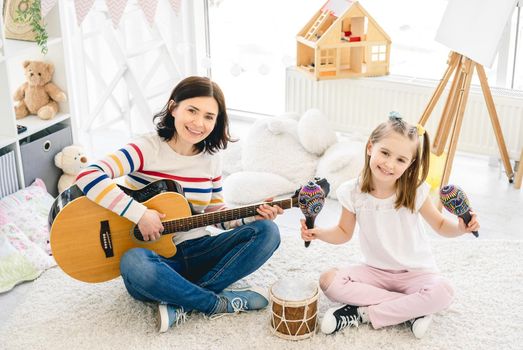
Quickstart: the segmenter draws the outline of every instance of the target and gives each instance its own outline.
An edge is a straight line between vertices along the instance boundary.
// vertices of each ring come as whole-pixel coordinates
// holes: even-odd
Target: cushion
[[[318,163],[316,174],[317,177],[326,178],[330,185],[330,192],[328,196],[330,198],[336,199],[336,190],[342,183],[358,176],[363,168],[364,164],[364,154],[365,144],[357,141],[342,141],[335,144],[328,149]]]
[[[50,208],[53,202],[53,197],[47,193],[43,180],[37,179],[33,184],[15,193],[0,199],[0,293],[9,290],[19,283],[37,278],[43,271],[57,264],[49,254],[50,250],[48,245],[49,233],[47,219]]]
[[[247,136],[241,141],[243,142],[241,160],[243,170],[247,171],[263,173],[264,172],[279,175],[287,179],[297,187],[301,184],[305,183],[313,178],[318,160],[317,156],[306,151],[300,143],[297,136],[297,121],[290,119],[273,119],[269,120],[258,120],[251,127]],[[265,187],[272,185],[259,182]]]
[[[260,172],[241,171],[230,175],[224,181],[223,188],[225,201],[230,204],[245,205],[260,202],[270,197],[274,197],[286,194],[292,194],[297,188],[292,182],[283,177],[276,174]]]
[[[16,285],[24,281],[32,280],[36,278],[45,270],[56,264],[53,258],[46,253],[38,246],[26,237],[24,233],[13,223],[10,222],[0,226],[0,293],[10,290]]]
[[[332,145],[337,142],[337,138],[336,134],[330,126],[327,119],[319,109],[309,109],[304,114],[299,121],[298,126],[298,136],[301,143],[307,151],[316,155],[320,156]]]
[[[0,222],[4,223],[9,222],[15,223],[22,232],[34,243],[49,254],[50,252],[48,241],[49,241],[48,214],[54,199],[46,190],[44,182],[37,178],[34,183],[27,187],[1,199],[0,200]]]
[[[18,251],[12,246],[5,235],[0,235],[0,294],[11,289],[17,284],[21,282],[37,278],[41,272],[34,266]]]

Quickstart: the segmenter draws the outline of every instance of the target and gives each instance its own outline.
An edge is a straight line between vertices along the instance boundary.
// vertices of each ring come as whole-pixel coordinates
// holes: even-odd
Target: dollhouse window
[[[336,50],[334,49],[324,49],[326,50],[321,50],[320,55],[320,65],[333,65],[335,61]]]
[[[386,46],[384,45],[376,45],[371,47],[371,61],[375,62],[379,62],[387,60],[386,59]]]

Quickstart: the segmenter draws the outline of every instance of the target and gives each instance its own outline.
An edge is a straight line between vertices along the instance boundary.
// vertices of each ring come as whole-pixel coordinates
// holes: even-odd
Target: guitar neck
[[[203,227],[220,223],[254,216],[258,214],[256,210],[261,204],[267,204],[272,206],[277,205],[283,209],[289,209],[297,204],[292,202],[298,199],[289,198],[287,199],[276,201],[260,203],[252,205],[219,211],[209,213],[199,214],[188,217],[163,222],[164,228],[163,234],[167,234],[186,231],[199,227]]]

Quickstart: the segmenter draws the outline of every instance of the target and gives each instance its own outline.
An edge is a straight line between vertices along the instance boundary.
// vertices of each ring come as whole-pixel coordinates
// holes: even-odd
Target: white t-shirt
[[[337,194],[339,201],[344,208],[356,215],[356,219],[359,226],[359,240],[365,263],[373,267],[389,270],[437,270],[437,268],[423,224],[419,210],[427,197],[429,192],[429,186],[425,183],[418,187],[416,194],[415,207],[414,213],[405,207],[394,209],[396,195],[383,199],[379,199],[368,193],[362,193],[359,178],[355,178],[342,184],[337,190]]]

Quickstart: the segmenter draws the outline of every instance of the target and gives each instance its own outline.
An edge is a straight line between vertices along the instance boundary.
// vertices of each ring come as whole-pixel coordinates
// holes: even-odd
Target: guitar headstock
[[[312,181],[316,184],[322,189],[325,195],[325,197],[327,197],[330,191],[330,185],[328,181],[324,178],[316,178]],[[299,207],[299,203],[298,199],[300,191],[301,191],[301,187],[295,191],[295,192],[291,198],[292,200],[292,206],[295,207]]]

